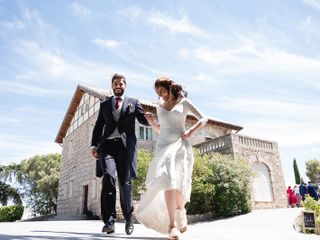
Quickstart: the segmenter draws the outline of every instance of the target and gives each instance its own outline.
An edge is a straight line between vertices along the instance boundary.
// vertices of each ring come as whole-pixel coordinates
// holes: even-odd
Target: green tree
[[[296,184],[300,184],[301,178],[299,170],[297,164],[295,157],[293,163],[293,164],[295,179]]]
[[[15,205],[22,205],[22,202],[21,197],[17,189],[8,184],[4,183],[5,182],[0,181],[0,204],[4,206],[6,206],[7,205],[9,200],[11,199]]]
[[[316,159],[311,159],[313,160],[308,160],[306,163],[306,175],[313,183],[319,182],[320,178],[320,161]]]
[[[47,215],[56,213],[57,204],[58,188],[60,169],[60,163],[61,155],[57,153],[53,154],[37,155],[29,159],[20,161],[20,164],[13,164],[6,166],[2,166],[1,173],[2,179],[7,179],[11,180],[13,176],[20,185],[26,199],[26,203],[34,215]]]

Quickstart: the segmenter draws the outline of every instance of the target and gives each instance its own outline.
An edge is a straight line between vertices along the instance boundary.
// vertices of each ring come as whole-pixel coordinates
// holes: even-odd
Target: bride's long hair
[[[164,76],[163,77],[159,77],[155,82],[155,86],[154,84],[155,89],[156,89],[161,86],[164,87],[175,100],[185,97],[185,98],[187,97],[187,93],[180,84],[176,84],[170,77]]]

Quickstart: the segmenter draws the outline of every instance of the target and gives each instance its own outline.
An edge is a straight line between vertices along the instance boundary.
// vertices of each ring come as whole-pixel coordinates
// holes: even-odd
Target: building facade
[[[100,105],[100,101],[111,96],[111,93],[99,89],[78,85],[59,130],[55,142],[61,145],[62,149],[61,169],[59,185],[58,202],[57,211],[58,217],[71,216],[80,216],[90,211],[95,215],[100,216],[100,203],[101,179],[95,176],[95,161],[91,155],[90,148],[92,133],[98,113]],[[243,127],[210,118],[206,126],[193,135],[191,141],[194,146],[200,149],[202,153],[214,151],[242,156],[249,161],[253,169],[257,172],[257,176],[252,184],[253,204],[253,208],[267,208],[286,207],[287,203],[284,180],[277,143],[244,136],[237,134]],[[150,127],[141,125],[136,121],[136,133],[138,140],[138,147],[146,149],[154,152],[157,136]],[[151,102],[139,99],[145,111],[156,113],[155,108],[156,105]],[[190,126],[196,122],[196,118],[190,114],[187,118],[187,126]]]

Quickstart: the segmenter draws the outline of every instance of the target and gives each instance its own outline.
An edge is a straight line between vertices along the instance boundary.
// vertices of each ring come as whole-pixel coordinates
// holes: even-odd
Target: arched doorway
[[[255,176],[253,180],[253,184],[254,200],[256,202],[272,202],[273,200],[273,195],[272,190],[270,173],[269,169],[264,163],[258,162],[253,162],[252,164],[252,168],[256,175]]]

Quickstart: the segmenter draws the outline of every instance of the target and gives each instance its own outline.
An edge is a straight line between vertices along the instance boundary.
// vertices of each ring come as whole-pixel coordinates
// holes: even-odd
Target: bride
[[[155,90],[157,94],[163,101],[162,105],[157,106],[158,123],[154,123],[154,116],[150,113],[146,113],[146,117],[150,125],[159,135],[157,143],[155,156],[151,162],[148,171],[146,179],[146,192],[143,193],[136,209],[136,216],[140,223],[161,233],[169,234],[168,240],[177,240],[179,231],[182,233],[187,230],[187,217],[185,207],[186,202],[190,201],[192,174],[194,159],[192,147],[189,139],[194,132],[204,126],[207,120],[201,113],[186,97],[187,93],[181,87],[168,77],[161,77],[155,81]],[[188,113],[194,115],[198,120],[193,126],[186,130],[185,124]]]

